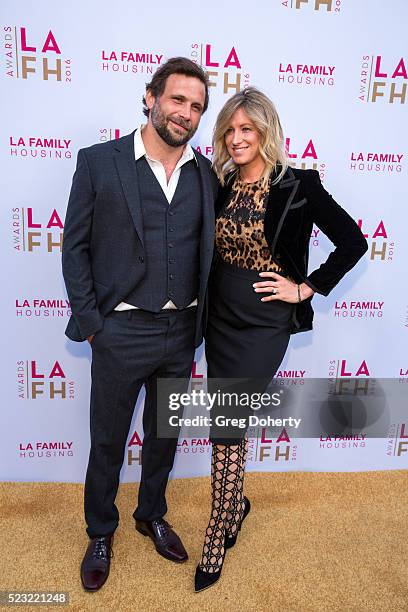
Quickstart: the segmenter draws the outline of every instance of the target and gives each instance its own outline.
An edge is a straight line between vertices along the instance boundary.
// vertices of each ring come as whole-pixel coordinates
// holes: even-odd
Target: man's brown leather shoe
[[[110,565],[110,560],[113,555],[112,547],[113,541],[113,534],[107,536],[91,539],[81,565],[81,578],[84,589],[88,591],[96,591],[100,589],[106,581],[109,575]]]
[[[178,535],[172,530],[172,526],[163,519],[157,519],[159,520],[149,521],[136,520],[136,530],[142,534],[151,538],[155,545],[157,552],[165,558],[179,563],[184,562],[188,559],[188,555]]]

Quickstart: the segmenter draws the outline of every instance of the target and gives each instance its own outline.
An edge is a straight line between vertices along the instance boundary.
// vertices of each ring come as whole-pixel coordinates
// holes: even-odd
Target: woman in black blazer
[[[216,204],[216,254],[209,286],[209,305],[206,341],[209,387],[212,379],[245,379],[245,383],[236,384],[234,390],[263,392],[282,362],[291,334],[312,329],[313,312],[311,301],[315,292],[326,296],[367,251],[367,243],[355,221],[334,200],[322,185],[317,171],[295,169],[288,166],[280,120],[272,102],[257,89],[250,87],[230,98],[219,113],[214,131],[214,155],[213,166],[221,185]],[[196,570],[195,590],[200,591],[214,584],[220,577],[226,550],[234,545],[243,521],[250,511],[250,503],[243,493],[243,482],[248,442],[244,428],[214,426],[215,416],[225,412],[225,408],[215,406],[210,413],[213,419],[210,437],[213,444],[211,477],[212,489],[212,507],[204,542],[202,557]],[[319,268],[308,274],[308,246],[314,222],[336,247]],[[234,413],[241,417],[242,409],[237,405]]]

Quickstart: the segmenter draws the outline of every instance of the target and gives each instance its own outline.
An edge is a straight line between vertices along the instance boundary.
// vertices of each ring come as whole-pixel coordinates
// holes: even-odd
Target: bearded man
[[[147,124],[122,138],[80,150],[66,214],[63,248],[63,273],[72,311],[66,334],[72,341],[89,341],[92,351],[90,418],[91,446],[85,484],[85,517],[90,541],[81,566],[81,578],[85,590],[96,591],[104,584],[109,574],[113,535],[119,523],[119,514],[115,502],[128,434],[136,401],[143,384],[146,391],[143,418],[142,472],[137,505],[134,515],[137,531],[151,538],[158,553],[172,561],[183,562],[188,558],[181,540],[164,519],[167,508],[165,493],[177,446],[177,438],[160,438],[157,432],[158,407],[157,378],[189,378],[195,349],[202,341],[203,310],[214,242],[214,200],[217,184],[209,161],[188,144],[208,106],[208,80],[202,69],[187,58],[172,58],[156,71],[143,99]]]

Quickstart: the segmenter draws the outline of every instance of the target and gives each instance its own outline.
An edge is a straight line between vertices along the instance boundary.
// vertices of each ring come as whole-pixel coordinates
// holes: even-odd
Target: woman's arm
[[[327,237],[331,240],[335,247],[326,260],[299,285],[274,272],[266,272],[260,273],[260,277],[266,279],[253,285],[255,293],[273,293],[260,299],[265,302],[280,300],[292,303],[300,302],[312,297],[315,292],[327,296],[344,275],[354,266],[367,250],[368,245],[359,227],[346,211],[337,204],[330,194],[326,191],[321,183],[319,173],[314,170],[307,170],[308,178],[304,183],[305,194],[312,209],[312,220]]]
[[[368,249],[367,242],[357,224],[352,218],[332,197],[323,186],[317,171],[309,170],[311,180],[305,181],[305,190],[306,196],[312,208],[313,221],[317,226],[331,241],[335,247],[326,260],[306,278],[306,284],[314,291],[327,296],[330,292],[347,272],[351,270]]]

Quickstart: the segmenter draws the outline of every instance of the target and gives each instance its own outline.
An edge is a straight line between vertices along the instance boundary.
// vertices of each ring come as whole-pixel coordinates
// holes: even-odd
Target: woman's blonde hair
[[[214,129],[213,138],[213,167],[222,185],[224,185],[226,175],[233,171],[237,172],[238,168],[229,155],[225,143],[225,135],[229,127],[232,116],[241,107],[254,124],[260,135],[260,153],[265,163],[265,169],[262,175],[263,186],[267,185],[271,172],[280,164],[279,171],[273,181],[273,185],[280,180],[286,171],[288,163],[285,147],[283,132],[277,111],[271,100],[264,94],[254,87],[247,87],[230,98],[224,105],[218,115]]]

